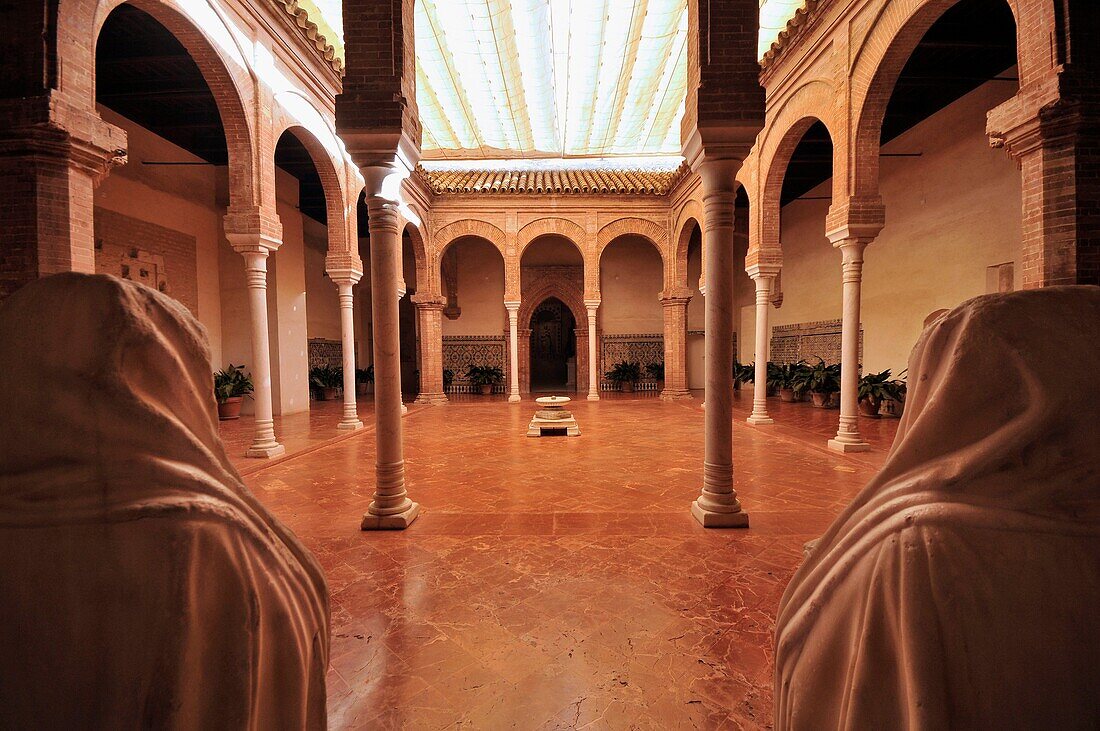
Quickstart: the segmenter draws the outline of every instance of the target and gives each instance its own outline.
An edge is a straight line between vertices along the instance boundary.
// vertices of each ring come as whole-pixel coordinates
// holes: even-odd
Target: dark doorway
[[[530,320],[530,382],[532,392],[575,389],[576,340],[575,331],[575,320],[569,308],[557,298],[550,297],[535,308]]]

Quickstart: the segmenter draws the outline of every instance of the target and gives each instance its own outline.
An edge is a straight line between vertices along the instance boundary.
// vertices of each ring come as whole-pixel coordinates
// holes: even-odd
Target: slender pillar
[[[398,308],[400,308],[400,301],[404,298],[407,293],[406,285],[401,272],[401,260],[399,254],[398,265],[398,279],[399,285],[397,291]],[[402,416],[408,414],[408,408],[403,399],[403,391],[401,391],[402,397],[400,408],[400,412]],[[398,331],[400,340],[400,314],[398,315]],[[399,373],[400,371],[400,347],[398,353]],[[401,309],[398,309],[399,314]]]
[[[419,323],[420,351],[420,389],[415,403],[436,405],[448,403],[443,388],[442,317],[445,304],[441,298],[423,297],[418,294],[413,296]]]
[[[864,251],[871,238],[844,238],[834,242],[834,247],[840,249],[842,254],[843,298],[841,360],[841,383],[839,429],[836,437],[828,442],[828,448],[842,452],[857,452],[870,450],[870,445],[864,441],[859,433],[858,422],[859,343],[861,284]]]
[[[774,271],[754,264],[748,272],[756,284],[755,315],[755,353],[754,357],[755,367],[752,414],[745,420],[752,425],[763,425],[775,423],[767,411],[767,367],[770,331],[769,326],[769,310],[773,284],[778,267]]]
[[[664,314],[664,351],[665,381],[660,397],[665,400],[690,399],[691,395],[687,385],[686,361],[687,319],[687,308],[690,301],[690,295],[675,293],[660,299]]]
[[[521,302],[519,301],[505,300],[504,304],[508,314],[509,330],[509,402],[521,402],[519,379],[519,356],[518,333],[518,312]]]
[[[276,440],[274,429],[267,291],[267,262],[269,254],[277,248],[280,243],[266,241],[258,234],[226,234],[236,251],[242,254],[245,260],[246,283],[248,291],[251,332],[252,357],[251,372],[254,386],[253,397],[255,412],[255,429],[253,441],[246,453],[247,457],[262,458],[271,458],[285,453],[285,447]]]
[[[698,167],[702,184],[704,209],[703,244],[706,259],[707,293],[705,304],[705,404],[705,434],[703,485],[700,497],[692,504],[691,513],[704,527],[748,527],[748,515],[741,508],[733,484],[732,440],[733,294],[733,242],[736,175],[742,161],[735,159],[704,160]]]
[[[361,522],[362,530],[407,528],[419,514],[419,505],[409,499],[405,486],[401,408],[399,293],[402,280],[400,273],[401,259],[400,223],[396,203],[381,196],[381,181],[391,173],[387,169],[364,168],[363,173],[368,182],[367,195],[371,257],[372,312],[374,341],[376,447],[376,486],[373,498]]]
[[[358,273],[348,274],[329,272],[338,289],[341,320],[342,358],[343,364],[343,414],[337,428],[344,430],[356,430],[364,427],[357,414],[355,369],[354,300],[353,288],[362,276]]]
[[[584,301],[587,311],[588,327],[589,365],[589,391],[587,399],[591,401],[599,400],[599,383],[597,349],[597,311],[601,301],[597,299]]]

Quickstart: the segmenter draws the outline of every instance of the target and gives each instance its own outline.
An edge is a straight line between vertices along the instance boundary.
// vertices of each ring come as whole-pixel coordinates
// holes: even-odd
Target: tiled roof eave
[[[609,195],[639,197],[667,196],[688,171],[688,166],[684,164],[674,170],[613,169],[576,171],[568,170],[540,171],[536,172],[508,170],[429,171],[422,166],[417,166],[416,173],[435,195],[502,196],[582,196]]]
[[[306,39],[318,52],[322,58],[326,62],[342,77],[344,68],[343,59],[338,55],[335,48],[324,35],[320,33],[317,24],[310,20],[307,11],[298,5],[298,0],[269,0],[276,6],[282,9],[301,30]]]

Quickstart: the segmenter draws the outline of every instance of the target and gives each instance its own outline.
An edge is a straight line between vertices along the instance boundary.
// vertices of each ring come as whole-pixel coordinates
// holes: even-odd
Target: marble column
[[[355,366],[354,301],[353,286],[361,279],[361,274],[357,273],[351,275],[330,273],[330,276],[338,288],[341,319],[342,356],[343,368],[343,414],[337,428],[344,430],[355,430],[364,427],[357,414]]]
[[[754,358],[755,366],[752,413],[746,420],[750,425],[763,425],[775,423],[767,411],[767,366],[770,334],[769,311],[773,285],[779,267],[767,268],[756,265],[749,268],[748,273],[755,283],[756,288],[755,311],[755,353]]]
[[[686,360],[687,322],[687,308],[691,297],[685,293],[675,293],[661,298],[664,316],[664,386],[660,396],[663,400],[690,399],[691,395],[687,385]]]
[[[416,403],[434,405],[447,403],[448,399],[444,391],[443,379],[442,328],[442,315],[445,304],[442,299],[417,294],[412,297],[416,308],[419,326],[420,350],[420,383]]]
[[[518,332],[518,312],[521,302],[512,300],[505,300],[504,304],[508,314],[509,326],[509,402],[521,402],[519,378],[519,355]]]
[[[587,311],[588,327],[588,352],[589,386],[588,401],[594,401],[599,400],[599,384],[597,338],[597,311],[601,303],[598,299],[584,300]]]
[[[858,426],[858,391],[860,371],[859,343],[860,325],[861,286],[864,250],[872,239],[855,237],[838,239],[833,246],[840,249],[842,254],[843,307],[842,316],[841,363],[841,382],[839,428],[836,437],[828,441],[828,448],[842,452],[858,452],[870,450],[870,445],[861,438]]]
[[[363,173],[368,182],[366,190],[368,207],[371,263],[372,311],[374,342],[376,444],[376,485],[373,499],[362,519],[362,530],[407,528],[419,514],[419,505],[409,499],[406,489],[403,448],[400,347],[399,295],[402,284],[401,269],[401,227],[396,202],[383,197],[381,182],[388,174],[389,170],[364,168]]]
[[[254,233],[234,233],[226,231],[226,237],[236,251],[242,255],[245,261],[246,284],[248,291],[252,361],[249,368],[253,382],[254,423],[255,429],[252,443],[245,454],[249,457],[260,458],[270,458],[285,454],[285,447],[276,440],[273,416],[270,338],[268,318],[267,283],[267,262],[269,254],[277,249],[281,242]]]
[[[733,485],[732,432],[734,302],[733,257],[734,208],[736,188],[735,177],[742,162],[736,159],[703,160],[698,167],[702,184],[704,210],[703,249],[706,258],[705,341],[705,431],[703,485],[700,496],[692,505],[691,514],[705,527],[748,527],[748,515],[742,510]]]

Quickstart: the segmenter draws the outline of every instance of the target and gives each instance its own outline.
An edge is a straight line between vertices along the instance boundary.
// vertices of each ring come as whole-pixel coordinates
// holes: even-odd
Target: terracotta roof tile
[[[495,169],[431,170],[418,165],[417,172],[435,194],[532,195],[573,195],[596,194],[643,195],[663,196],[667,194],[686,172],[688,166],[682,165],[676,169],[660,168],[647,169],[643,167],[598,170],[586,169],[513,170]]]

